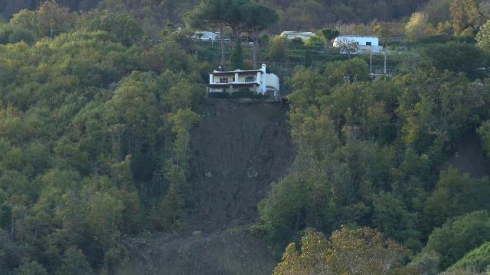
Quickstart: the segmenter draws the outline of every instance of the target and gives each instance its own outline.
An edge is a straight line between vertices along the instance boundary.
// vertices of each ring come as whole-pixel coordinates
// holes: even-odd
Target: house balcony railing
[[[258,81],[249,82],[243,81],[236,81],[234,82],[226,82],[228,83],[214,82],[213,82],[208,85],[218,85],[222,86],[239,85],[252,85],[254,84],[259,85],[262,83]]]

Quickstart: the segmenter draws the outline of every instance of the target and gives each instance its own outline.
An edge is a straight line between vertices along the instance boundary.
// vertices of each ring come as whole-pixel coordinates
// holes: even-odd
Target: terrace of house
[[[210,84],[235,83],[260,83],[260,77],[262,72],[260,71],[252,71],[250,72],[234,72],[214,74],[211,74],[210,80]]]

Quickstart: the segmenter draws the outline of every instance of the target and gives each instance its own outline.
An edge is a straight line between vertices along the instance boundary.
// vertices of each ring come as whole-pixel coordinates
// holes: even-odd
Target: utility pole
[[[372,74],[372,52],[370,49],[370,74]]]
[[[383,72],[386,77],[387,74],[387,49],[385,44],[384,55],[384,68]]]

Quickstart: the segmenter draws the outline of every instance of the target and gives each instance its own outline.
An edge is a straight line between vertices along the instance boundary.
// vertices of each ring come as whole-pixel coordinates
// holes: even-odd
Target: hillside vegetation
[[[321,28],[326,24],[332,24],[337,22],[354,23],[367,23],[375,19],[382,21],[389,21],[402,19],[423,6],[428,0],[405,1],[397,0],[379,0],[375,1],[359,0],[352,1],[330,0],[304,0],[300,1],[284,0],[264,0],[260,2],[277,10],[281,16],[281,20],[276,29],[284,30],[289,29]],[[134,16],[144,22],[158,25],[168,21],[175,22],[182,22],[182,16],[200,1],[192,0],[176,1],[172,0],[136,1],[110,0],[61,0],[57,2],[62,6],[74,11],[86,11],[97,7],[120,12],[124,11],[129,12]],[[23,1],[25,0],[4,0],[0,5],[0,13],[5,19],[9,19],[22,9],[28,9],[35,10],[41,6],[43,0]]]
[[[275,1],[221,0],[187,1],[49,1],[1,1],[0,10],[5,21],[0,21],[0,274],[14,275],[49,274],[168,274],[413,274],[463,274],[467,272],[488,272],[487,256],[490,239],[490,183],[488,166],[490,153],[490,25],[487,0],[382,1],[374,3],[362,1]],[[208,73],[219,66],[247,69],[263,62],[282,79],[283,101],[273,102],[251,99],[207,99],[205,89]],[[386,48],[390,74],[372,78],[369,61],[382,65],[383,55],[343,55],[331,45],[333,37],[344,34],[379,35]],[[270,35],[280,29],[317,29],[317,35],[303,42]],[[221,33],[230,40],[215,43],[192,40],[192,33],[201,26]],[[250,36],[254,43],[242,43],[240,36]]]

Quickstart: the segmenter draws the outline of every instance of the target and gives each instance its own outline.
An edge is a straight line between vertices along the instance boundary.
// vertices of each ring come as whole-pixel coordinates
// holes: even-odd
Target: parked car
[[[193,37],[195,39],[201,40],[204,41],[217,41],[219,38],[220,37],[218,33],[207,31],[197,31]]]

